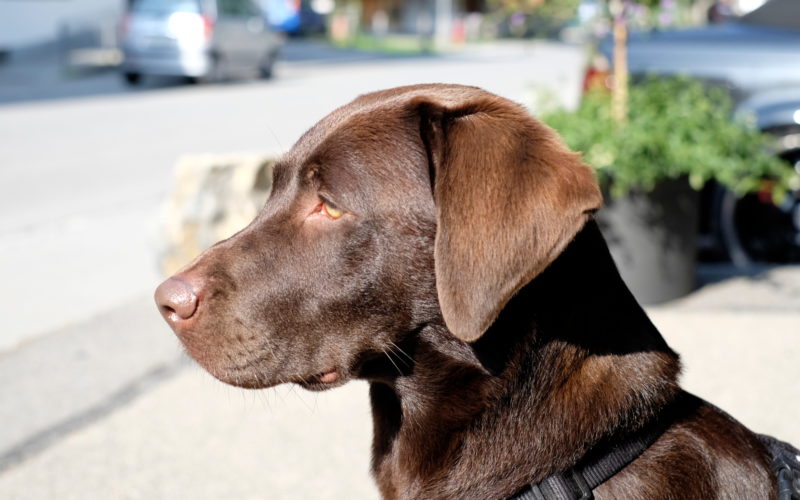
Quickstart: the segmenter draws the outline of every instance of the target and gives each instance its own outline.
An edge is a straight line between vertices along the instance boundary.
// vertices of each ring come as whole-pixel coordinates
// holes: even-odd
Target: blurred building
[[[411,34],[425,34],[435,29],[438,20],[442,18],[453,20],[464,17],[471,13],[480,13],[486,10],[485,0],[438,0],[434,1],[418,0],[405,1],[399,0],[362,0],[361,5],[361,25],[376,30],[386,30],[392,32]]]
[[[334,39],[340,40],[359,32],[377,36],[394,35],[411,35],[435,39],[437,43],[444,44],[463,41],[469,30],[486,10],[486,0],[411,0],[407,1],[397,0],[364,0],[352,1],[340,0],[336,6],[336,10],[331,19],[331,34]]]
[[[38,0],[33,2],[28,0],[0,0],[0,47],[11,49],[38,44],[47,43],[81,34],[90,33],[95,37],[113,42],[115,25],[124,4],[122,0]]]

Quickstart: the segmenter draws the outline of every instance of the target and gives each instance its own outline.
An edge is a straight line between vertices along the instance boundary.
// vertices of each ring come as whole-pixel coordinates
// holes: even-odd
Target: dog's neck
[[[600,439],[626,434],[642,426],[677,394],[678,360],[622,282],[596,224],[590,221],[555,262],[514,297],[488,332],[473,345],[457,341],[442,325],[429,325],[401,347],[410,360],[402,375],[371,383],[374,424],[373,469],[385,498],[488,498],[508,496],[527,483],[571,467]]]

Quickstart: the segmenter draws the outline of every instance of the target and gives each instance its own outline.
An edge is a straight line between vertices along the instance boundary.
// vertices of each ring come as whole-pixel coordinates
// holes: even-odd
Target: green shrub
[[[686,176],[693,188],[700,189],[708,181],[713,179],[740,195],[762,188],[764,179],[772,179],[773,196],[777,201],[783,198],[790,186],[796,188],[799,179],[785,163],[769,152],[769,138],[743,120],[732,120],[732,101],[722,89],[704,86],[698,81],[683,77],[651,78],[629,88],[629,116],[626,124],[618,124],[611,117],[610,95],[606,92],[594,91],[587,94],[575,112],[557,111],[542,117],[545,122],[559,132],[571,149],[582,152],[586,163],[596,168],[599,181],[615,196],[620,196],[633,189],[649,192],[661,179],[673,179]]]

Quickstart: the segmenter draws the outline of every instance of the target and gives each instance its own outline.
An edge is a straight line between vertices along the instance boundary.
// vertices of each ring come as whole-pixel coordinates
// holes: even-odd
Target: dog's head
[[[209,249],[185,269],[162,284],[155,294],[160,309],[193,358],[222,381],[245,387],[264,387],[292,381],[314,390],[336,386],[357,375],[361,365],[427,324],[443,323],[458,340],[469,342],[479,339],[513,295],[555,259],[602,201],[593,175],[550,129],[531,118],[521,106],[476,88],[452,85],[419,85],[366,94],[319,121],[275,166],[272,194],[255,220],[241,232]]]

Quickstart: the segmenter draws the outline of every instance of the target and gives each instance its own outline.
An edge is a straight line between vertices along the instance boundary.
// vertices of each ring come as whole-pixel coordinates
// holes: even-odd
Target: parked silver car
[[[258,72],[263,77],[271,76],[273,65],[282,44],[282,36],[269,28],[262,10],[249,0],[128,0],[127,9],[120,28],[120,44],[123,53],[122,74],[129,84],[137,84],[143,75],[179,76],[193,81],[211,80]]]
[[[774,152],[787,161],[787,168],[796,168],[800,173],[800,0],[769,0],[760,8],[743,17],[726,23],[693,29],[636,34],[630,37],[628,48],[628,65],[634,75],[667,75],[684,74],[699,78],[728,89],[736,104],[736,113],[754,115],[758,127],[775,137]],[[746,266],[755,261],[778,262],[800,262],[800,192],[793,193],[779,206],[775,206],[761,193],[738,198],[731,192],[712,184],[703,191],[703,236],[700,243],[711,251],[721,250],[737,265]],[[600,46],[601,51],[610,61],[612,49],[611,41],[607,38]]]

